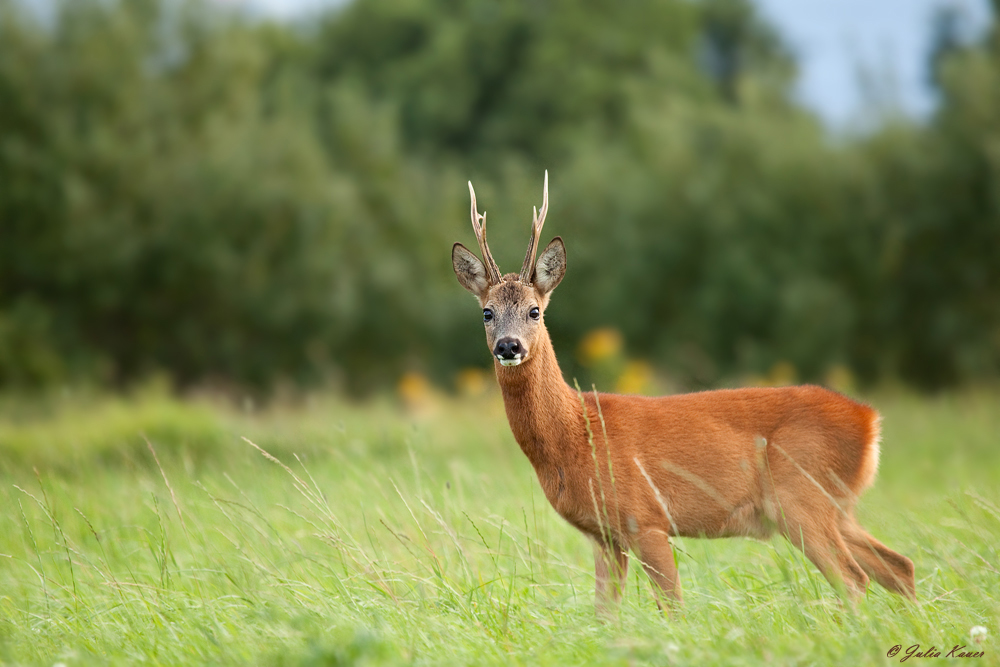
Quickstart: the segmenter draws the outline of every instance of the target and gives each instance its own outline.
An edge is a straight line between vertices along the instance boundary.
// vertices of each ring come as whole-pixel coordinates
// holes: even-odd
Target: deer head
[[[556,236],[544,249],[536,262],[536,253],[540,234],[548,209],[548,176],[546,170],[541,211],[534,209],[531,236],[520,274],[502,275],[487,245],[484,214],[478,212],[473,185],[469,182],[472,223],[484,262],[460,243],[454,244],[452,253],[453,267],[460,284],[477,298],[482,308],[488,347],[499,362],[505,366],[517,366],[528,360],[540,336],[546,335],[542,317],[551,293],[563,278],[566,268],[566,252],[562,239]]]

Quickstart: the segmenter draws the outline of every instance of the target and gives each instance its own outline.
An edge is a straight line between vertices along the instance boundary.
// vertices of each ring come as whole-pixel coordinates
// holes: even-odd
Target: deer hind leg
[[[669,610],[682,604],[682,592],[671,545],[666,532],[654,529],[643,532],[634,543],[635,549],[645,571],[653,584],[653,591],[659,608],[663,610],[665,606]]]
[[[912,600],[916,600],[915,589],[914,566],[910,559],[890,549],[866,532],[851,515],[841,519],[841,532],[854,558],[868,575],[885,588]]]
[[[782,504],[779,528],[784,536],[810,559],[838,592],[843,591],[852,602],[862,596],[868,586],[868,577],[853,555],[852,551],[839,531],[835,514],[839,509],[829,506],[816,511],[815,507],[806,509],[788,502]]]
[[[604,620],[610,620],[615,616],[624,590],[628,569],[628,556],[618,543],[608,542],[593,538],[596,582],[595,589],[595,604],[597,617]]]

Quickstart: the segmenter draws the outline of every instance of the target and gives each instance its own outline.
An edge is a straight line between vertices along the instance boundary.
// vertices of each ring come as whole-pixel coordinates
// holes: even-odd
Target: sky
[[[989,16],[988,0],[754,0],[760,10],[778,29],[795,54],[800,70],[795,95],[800,102],[815,111],[834,129],[847,129],[871,122],[876,108],[884,111],[891,108],[917,118],[924,117],[933,109],[934,99],[927,82],[927,56],[931,38],[930,22],[936,8],[945,5],[957,6],[968,18],[968,24],[974,30],[987,24]],[[218,0],[234,4],[242,3],[273,16],[291,18],[330,4],[338,4],[344,0]],[[874,82],[875,86],[861,86],[862,79]]]
[[[990,13],[988,0],[754,0],[762,13],[775,25],[792,48],[800,69],[796,95],[802,103],[818,112],[830,125],[842,126],[865,122],[872,112],[872,93],[864,93],[860,73],[865,70],[879,85],[882,102],[895,103],[900,110],[911,116],[923,117],[933,109],[934,99],[927,79],[932,17],[938,7],[953,6],[963,13],[972,36],[988,25]]]

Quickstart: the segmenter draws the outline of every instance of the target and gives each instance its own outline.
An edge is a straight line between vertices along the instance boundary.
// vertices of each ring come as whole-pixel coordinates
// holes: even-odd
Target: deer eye
[[[533,319],[537,320],[540,316],[540,312],[538,307],[532,307],[529,312],[529,316]]]
[[[487,308],[483,310],[483,316],[484,322],[490,322],[493,318],[493,313],[491,309]]]

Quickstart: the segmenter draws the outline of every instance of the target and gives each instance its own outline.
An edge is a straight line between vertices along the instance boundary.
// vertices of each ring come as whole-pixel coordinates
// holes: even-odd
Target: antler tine
[[[546,169],[544,177],[543,196],[542,208],[540,212],[533,207],[533,219],[531,236],[519,278],[522,283],[528,283],[531,279],[534,268],[536,253],[541,231],[547,214],[548,206],[548,173]]]
[[[490,284],[499,284],[502,279],[498,266],[493,258],[488,246],[486,239],[485,222],[485,214],[479,214],[477,209],[476,196],[471,181],[468,182],[470,192],[472,225],[483,257]]]

